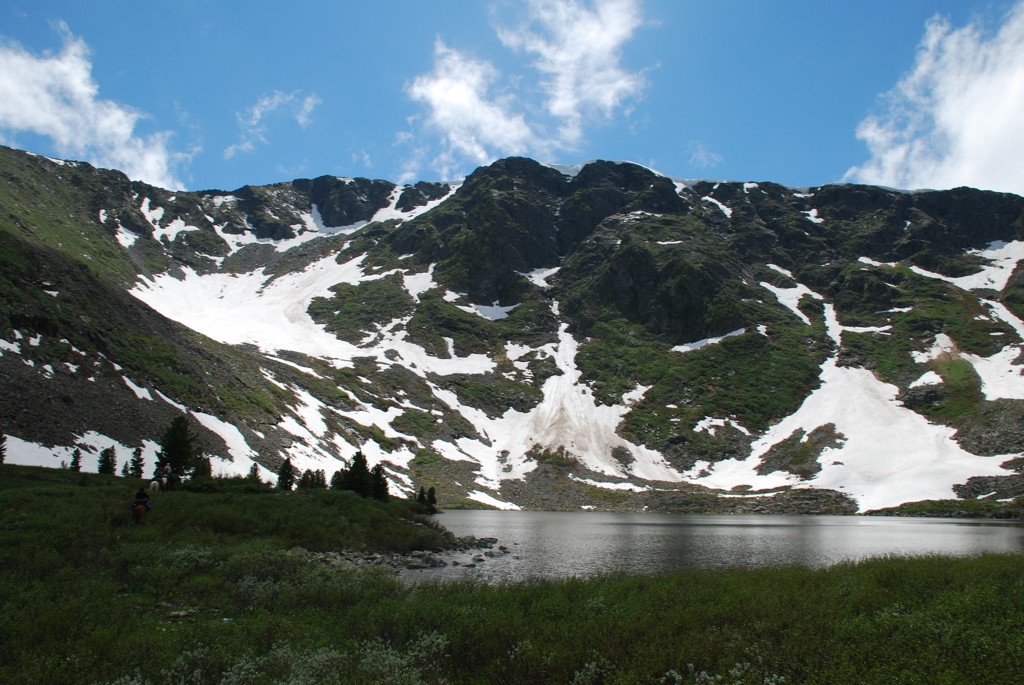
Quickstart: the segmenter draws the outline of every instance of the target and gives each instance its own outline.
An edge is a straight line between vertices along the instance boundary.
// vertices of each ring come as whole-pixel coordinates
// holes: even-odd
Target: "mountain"
[[[174,416],[190,415],[217,473],[245,474],[255,462],[269,478],[287,456],[298,469],[323,469],[328,477],[361,449],[371,464],[383,463],[394,493],[435,486],[442,505],[470,501],[499,507],[744,512],[854,512],[928,498],[1011,498],[1024,494],[1024,379],[1019,357],[1024,345],[1024,198],[966,188],[912,192],[852,184],[796,189],[772,183],[680,181],[634,164],[597,161],[569,169],[512,157],[478,169],[459,183],[395,184],[377,179],[323,177],[227,191],[174,192],[131,181],[121,173],[0,147],[0,415],[11,461],[59,466],[78,446],[88,469],[102,448],[114,446],[121,465],[138,446],[152,466],[160,437]]]

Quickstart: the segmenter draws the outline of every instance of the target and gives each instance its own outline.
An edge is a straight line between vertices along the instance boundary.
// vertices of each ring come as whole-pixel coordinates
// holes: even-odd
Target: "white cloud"
[[[322,101],[315,94],[311,94],[302,99],[295,116],[297,123],[303,128],[308,127],[312,121],[312,112]]]
[[[146,117],[143,113],[112,101],[99,99],[99,87],[93,79],[88,47],[81,39],[73,36],[65,24],[59,24],[58,29],[63,39],[63,46],[59,54],[32,55],[16,43],[0,44],[0,130],[7,134],[30,133],[50,138],[59,156],[84,159],[95,165],[120,169],[131,178],[169,189],[179,189],[183,186],[175,170],[192,155],[173,151],[169,145],[171,133],[166,131],[144,136],[135,133],[136,125]]]
[[[692,166],[704,169],[716,166],[722,162],[724,158],[719,154],[709,149],[703,142],[694,141],[689,144],[689,150],[690,154],[689,163]]]
[[[459,174],[463,164],[485,165],[500,155],[530,154],[544,157],[556,150],[574,149],[583,142],[585,126],[592,121],[609,119],[641,93],[645,84],[642,74],[625,70],[621,65],[621,50],[641,24],[638,0],[595,0],[593,8],[577,0],[533,0],[526,6],[524,16],[517,26],[495,28],[503,46],[529,57],[534,79],[518,74],[506,79],[490,62],[470,56],[445,45],[440,38],[436,41],[433,70],[415,78],[405,90],[412,100],[426,106],[423,126],[441,135],[441,149],[431,164],[447,179]],[[543,93],[539,106],[531,108],[532,94],[526,90],[531,86]],[[415,149],[422,159],[422,146]],[[413,173],[408,163],[404,173]]]
[[[442,134],[445,149],[435,162],[441,173],[450,173],[452,165],[464,158],[481,165],[491,161],[494,149],[506,154],[521,154],[531,146],[534,136],[523,115],[513,111],[513,102],[509,96],[491,92],[492,86],[499,77],[497,70],[488,62],[472,58],[448,47],[439,38],[435,43],[435,63],[432,71],[417,77],[407,89],[409,96],[415,101],[423,103],[428,106],[427,125]]]
[[[886,111],[861,121],[856,135],[867,144],[872,157],[864,165],[848,170],[847,180],[906,188],[947,188],[964,185],[1024,194],[1024,78],[1024,0],[1017,2],[993,34],[976,22],[955,30],[945,18],[937,17],[928,22],[913,68],[886,97]]]
[[[369,152],[364,149],[351,153],[351,157],[354,164],[362,164],[363,168],[369,169],[373,168],[373,160]]]
[[[300,127],[305,128],[312,123],[312,112],[322,102],[315,93],[301,98],[299,90],[288,93],[276,91],[260,97],[255,104],[245,111],[235,114],[240,130],[240,140],[224,150],[223,157],[228,160],[236,154],[253,152],[257,146],[268,143],[266,119],[282,111],[292,116]]]
[[[644,89],[643,74],[625,70],[620,66],[622,49],[642,22],[639,4],[634,0],[598,0],[592,10],[577,0],[530,0],[526,21],[516,28],[498,28],[498,35],[504,45],[534,57],[533,66],[542,74],[542,87],[547,97],[546,110],[560,122],[560,143],[571,148],[582,140],[584,122],[593,115],[608,117]]]

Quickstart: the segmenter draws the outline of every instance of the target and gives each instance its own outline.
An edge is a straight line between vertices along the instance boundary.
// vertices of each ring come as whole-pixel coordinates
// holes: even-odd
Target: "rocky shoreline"
[[[512,553],[510,549],[504,545],[499,545],[497,539],[489,537],[478,538],[471,536],[455,537],[455,546],[446,549],[418,550],[403,553],[395,552],[363,552],[355,550],[348,550],[324,552],[313,552],[300,548],[293,549],[288,553],[305,557],[314,562],[324,564],[334,568],[379,568],[396,572],[455,566],[473,568],[489,559],[501,558]]]

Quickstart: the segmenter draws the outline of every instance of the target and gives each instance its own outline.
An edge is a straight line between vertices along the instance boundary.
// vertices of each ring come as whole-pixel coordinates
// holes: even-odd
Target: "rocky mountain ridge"
[[[834,185],[798,190],[771,183],[682,182],[630,163],[590,162],[571,175],[522,157],[499,160],[455,184],[398,185],[378,180],[325,177],[230,191],[172,192],[129,181],[122,173],[0,149],[0,409],[15,460],[58,465],[76,444],[90,455],[111,444],[124,456],[139,445],[152,461],[163,426],[183,411],[194,418],[218,472],[244,474],[255,461],[271,475],[283,459],[331,474],[358,450],[385,466],[395,493],[435,485],[442,500],[507,507],[751,511],[855,511],[938,497],[1010,498],[1020,494],[1024,384],[1018,359],[1024,335],[1019,259],[1024,258],[1024,199],[966,188],[912,193],[867,186]]]

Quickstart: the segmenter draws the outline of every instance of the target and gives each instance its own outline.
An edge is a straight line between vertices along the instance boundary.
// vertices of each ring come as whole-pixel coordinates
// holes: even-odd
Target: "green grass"
[[[310,305],[309,312],[315,321],[324,325],[326,330],[353,344],[360,342],[378,328],[395,319],[402,318],[411,313],[415,303],[404,287],[401,275],[392,275],[379,279],[355,284],[340,283],[331,287],[332,297],[316,297]]]
[[[664,575],[555,580],[494,586],[470,582],[406,585],[384,571],[334,568],[297,549],[394,548],[397,525],[431,538],[437,531],[400,523],[401,502],[388,507],[333,492],[275,493],[228,481],[199,492],[178,491],[160,496],[145,525],[131,526],[125,504],[134,484],[114,477],[5,465],[0,468],[0,681],[15,683],[607,683],[1017,683],[1024,664],[1024,637],[1019,624],[1024,600],[1024,556],[990,555],[974,558],[884,558],[815,570],[799,567],[690,571]]]
[[[958,289],[945,282],[921,276],[904,267],[882,267],[866,273],[859,265],[850,265],[844,272],[843,286],[849,289],[837,292],[837,298],[842,324],[856,326],[892,326],[888,335],[843,333],[843,357],[860,362],[871,360],[874,370],[882,380],[903,385],[921,375],[922,369],[913,359],[911,353],[930,348],[937,334],[946,333],[956,344],[959,350],[982,356],[992,355],[1015,338],[1016,333],[1003,322],[991,319],[986,309],[976,295]],[[980,395],[973,401],[964,395],[961,402],[948,412],[975,410]],[[883,287],[885,297],[880,299],[875,295]],[[909,311],[882,311],[890,307]]]

